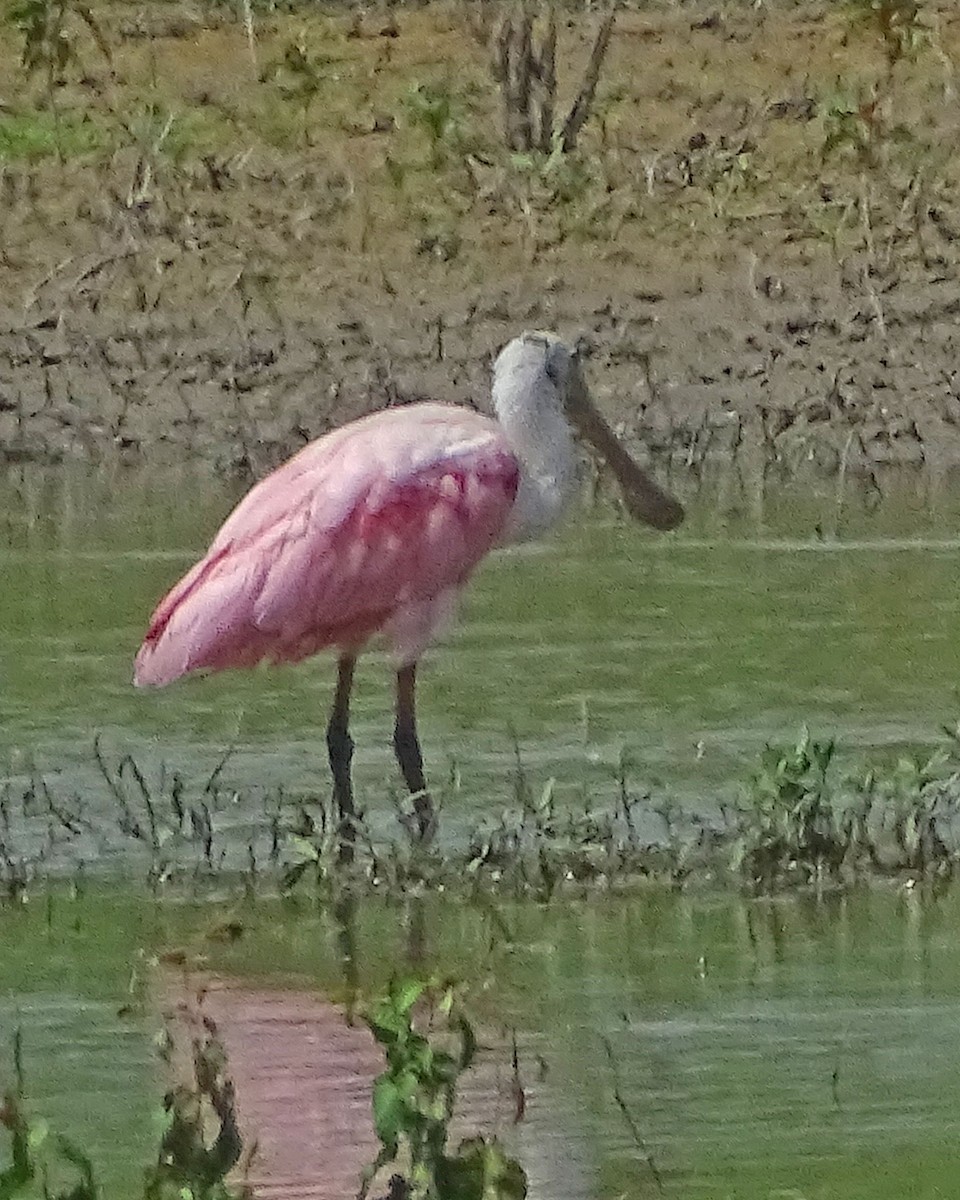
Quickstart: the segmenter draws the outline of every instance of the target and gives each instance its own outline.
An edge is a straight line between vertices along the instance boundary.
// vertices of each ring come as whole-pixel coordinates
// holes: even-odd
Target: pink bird
[[[397,662],[394,750],[411,797],[420,839],[429,840],[436,825],[416,727],[415,685],[417,662],[436,632],[452,615],[458,596],[477,566],[493,548],[539,536],[558,521],[575,486],[574,428],[604,457],[617,476],[629,512],[658,529],[672,529],[682,520],[684,510],[634,463],[591,402],[578,357],[553,334],[527,332],[509,342],[495,361],[492,391],[496,420],[460,407],[424,402],[377,412],[313,441],[253,488],[228,517],[204,557],[177,583],[156,608],[135,662],[136,686],[163,686],[192,671],[254,666],[261,661],[297,662],[331,646],[338,652],[338,674],[326,738],[342,840],[351,845],[355,815],[351,776],[350,700],[356,657],[376,634],[386,638]]]

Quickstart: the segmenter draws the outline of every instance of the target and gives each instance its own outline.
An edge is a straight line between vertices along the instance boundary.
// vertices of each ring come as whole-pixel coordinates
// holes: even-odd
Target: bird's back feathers
[[[373,414],[314,441],[253,488],[225,521],[206,554],[158,605],[136,660],[135,684],[163,685],[195,669],[249,666],[261,660],[297,661],[329,645],[356,650],[374,633],[392,624],[407,629],[437,621],[450,593],[460,588],[503,533],[517,490],[520,468],[498,424],[467,409],[435,404],[417,404]],[[431,630],[424,627],[412,640],[418,652]]]

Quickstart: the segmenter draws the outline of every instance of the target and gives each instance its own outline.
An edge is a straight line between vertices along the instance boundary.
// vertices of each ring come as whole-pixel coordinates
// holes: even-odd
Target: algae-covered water
[[[430,775],[438,789],[454,774],[459,788],[444,807],[447,832],[509,800],[514,787],[515,746],[537,786],[555,776],[560,800],[612,794],[621,759],[628,762],[633,785],[707,813],[733,797],[765,741],[791,738],[803,722],[855,752],[888,754],[935,739],[941,722],[956,719],[960,658],[956,563],[960,546],[948,513],[933,523],[919,495],[906,486],[872,513],[853,497],[838,538],[822,534],[835,515],[833,496],[784,496],[759,516],[721,515],[709,498],[694,503],[684,529],[667,537],[616,521],[609,511],[577,520],[544,544],[500,553],[483,566],[464,600],[459,624],[425,658],[421,673],[421,735]],[[247,790],[254,786],[326,793],[328,784],[324,730],[334,674],[329,656],[303,665],[189,680],[163,691],[137,692],[130,685],[132,659],[156,601],[204,548],[237,495],[207,477],[61,474],[8,476],[0,501],[0,769],[21,780],[33,770],[104,815],[101,851],[112,852],[112,800],[94,763],[93,738],[100,734],[106,754],[130,754],[153,779],[162,766],[204,780],[232,745],[223,780]],[[389,789],[398,783],[391,747],[392,680],[389,662],[373,653],[361,662],[354,708],[357,787],[369,813],[390,819]]]
[[[501,1096],[508,1068],[494,1070],[492,1118],[545,1200],[666,1195],[702,1200],[898,1200],[955,1194],[960,1093],[960,960],[957,899],[886,884],[846,897],[793,897],[772,902],[655,892],[480,911],[436,897],[423,903],[420,969],[464,979],[493,1065],[515,1028],[528,1113],[516,1127]],[[237,811],[218,813],[221,834],[242,840],[264,815],[250,796],[326,792],[324,720],[332,678],[330,661],[194,681],[154,694],[130,688],[131,662],[154,602],[203,548],[237,493],[194,476],[12,472],[0,488],[0,765],[15,797],[31,779],[84,814],[84,836],[48,844],[30,902],[0,909],[0,1080],[10,1077],[13,1028],[22,1029],[27,1092],[34,1109],[92,1153],[108,1196],[131,1196],[156,1145],[155,1105],[166,1083],[151,1045],[165,1005],[190,994],[196,977],[344,1001],[356,985],[365,996],[406,965],[411,917],[404,905],[363,900],[354,915],[352,968],[345,973],[343,932],[323,905],[262,900],[229,906],[155,902],[140,883],[116,884],[131,847],[93,754],[95,736],[112,762],[129,753],[150,781],[174,770],[203,781],[233,745],[222,779],[237,788]],[[464,602],[461,624],[430,653],[422,670],[421,733],[433,779],[457,778],[443,810],[446,837],[512,799],[518,751],[535,788],[553,776],[560,799],[611,796],[624,758],[636,787],[708,815],[737,793],[764,741],[791,738],[802,723],[841,740],[849,756],[883,756],[935,740],[940,721],[957,719],[958,644],[957,541],[951,513],[932,521],[922,495],[908,487],[873,509],[851,498],[838,521],[834,495],[787,495],[745,515],[703,499],[680,534],[662,538],[621,524],[607,509],[572,524],[545,546],[497,555],[480,573]],[[355,728],[358,788],[375,823],[392,823],[389,665],[374,653],[359,672]],[[272,1194],[329,1196],[330,1177],[292,1164]],[[268,1081],[279,1111],[307,1086],[279,1074]],[[0,829],[8,854],[37,849],[17,844],[17,805],[7,806]],[[226,917],[241,931],[228,945],[215,933]]]
[[[429,902],[422,917],[427,953],[420,970],[437,969],[467,982],[482,1043],[479,1085],[464,1084],[466,1106],[478,1109],[525,1163],[535,1196],[557,1197],[657,1196],[651,1161],[666,1195],[702,1200],[851,1197],[872,1200],[953,1195],[960,1105],[960,954],[954,934],[960,916],[957,895],[922,902],[916,894],[884,890],[842,899],[763,903],[654,894],[631,898],[602,896],[565,906],[504,906],[497,918],[439,900]],[[164,1085],[149,1042],[159,1020],[153,1004],[124,1017],[135,963],[155,990],[191,995],[199,977],[232,978],[234,987],[296,989],[343,1001],[353,985],[374,992],[404,960],[407,935],[403,910],[387,902],[362,902],[353,916],[354,963],[346,973],[336,924],[324,913],[265,902],[241,909],[244,933],[227,947],[212,935],[224,909],[156,906],[141,897],[92,889],[80,898],[6,913],[0,938],[0,1012],[4,1029],[21,1025],[31,1103],[55,1126],[81,1141],[97,1160],[109,1195],[128,1195],[156,1135],[150,1116]],[[302,1157],[285,1163],[273,1179],[270,1195],[335,1195],[311,1153],[339,1113],[318,1105]],[[311,1081],[278,1074],[260,1081],[278,1117],[312,1103]],[[514,1126],[503,1030],[516,1028],[527,1117]],[[144,965],[160,946],[186,949],[192,969]],[[324,1051],[301,1020],[299,1034],[322,1082]],[[328,1072],[345,1073],[342,1049],[331,1045]],[[635,1129],[625,1123],[614,1092],[628,1107]],[[357,1128],[355,1141],[369,1144],[369,1129]]]

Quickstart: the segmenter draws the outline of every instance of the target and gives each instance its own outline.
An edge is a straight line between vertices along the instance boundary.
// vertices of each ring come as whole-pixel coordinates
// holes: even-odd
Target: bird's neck
[[[543,533],[559,520],[574,489],[576,474],[576,458],[572,432],[562,411],[559,398],[552,382],[540,371],[514,372],[495,378],[493,386],[493,403],[499,422],[520,464],[520,483],[508,533],[508,541],[524,541]]]

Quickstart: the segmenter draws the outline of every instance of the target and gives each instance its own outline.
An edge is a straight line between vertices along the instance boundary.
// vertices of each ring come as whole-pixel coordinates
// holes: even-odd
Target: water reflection
[[[411,948],[411,912],[386,901],[358,900],[334,914],[310,901],[245,903],[242,936],[212,937],[217,912],[150,904],[134,894],[94,891],[77,900],[58,899],[50,912],[7,913],[0,964],[0,1025],[23,1025],[29,1089],[38,1107],[69,1133],[79,1132],[111,1173],[143,1158],[147,1094],[162,1083],[148,1063],[153,1016],[117,1021],[118,1005],[129,998],[130,963],[163,947],[179,947],[184,968],[152,974],[153,988],[192,999],[201,985],[231,1057],[241,1111],[261,1138],[263,1194],[350,1196],[354,1167],[369,1150],[369,1086],[380,1062],[360,1024],[344,1021],[344,1010],[410,968],[464,980],[483,1049],[478,1069],[467,1079],[460,1133],[478,1126],[499,1133],[522,1158],[538,1195],[556,1200],[654,1194],[651,1160],[667,1194],[686,1197],[852,1196],[885,1200],[951,1194],[960,1101],[960,955],[954,934],[960,914],[960,896],[881,888],[857,894],[769,901],[652,892],[558,906],[508,905],[482,910],[436,897],[419,900],[416,942]],[[517,1125],[510,1047],[516,1029],[524,1120]],[[318,1148],[336,1146],[337,1167]]]

